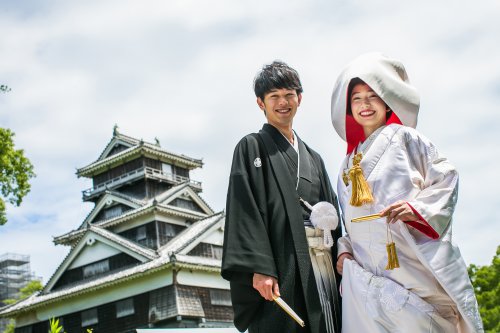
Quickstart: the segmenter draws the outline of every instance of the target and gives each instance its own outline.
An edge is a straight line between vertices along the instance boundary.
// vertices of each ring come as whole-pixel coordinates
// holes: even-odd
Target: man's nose
[[[278,102],[279,105],[287,105],[288,103],[288,99],[286,97],[282,96],[283,97],[279,97]]]

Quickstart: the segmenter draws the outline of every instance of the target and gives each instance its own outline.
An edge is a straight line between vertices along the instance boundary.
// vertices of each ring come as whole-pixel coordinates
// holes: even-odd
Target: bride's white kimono
[[[413,129],[405,126],[392,124],[378,130],[364,142],[364,151],[361,166],[366,179],[370,186],[375,200],[373,204],[354,207],[349,204],[351,185],[346,186],[340,176],[338,182],[338,195],[347,233],[338,243],[338,253],[348,252],[354,256],[356,263],[347,259],[344,263],[342,285],[343,307],[342,332],[457,332],[457,325],[461,332],[482,332],[482,325],[472,287],[468,278],[466,266],[457,247],[451,243],[452,216],[457,199],[458,173],[428,140]],[[386,218],[358,223],[351,223],[352,218],[376,213],[398,200],[406,201],[423,220],[419,222],[406,223],[399,221],[391,226],[392,236],[396,245],[400,268],[385,271],[387,260],[386,244],[387,236]],[[342,163],[341,173],[352,165],[352,153]]]
[[[356,261],[345,259],[343,266],[342,289],[342,322],[343,332],[412,332],[484,332],[474,292],[468,277],[466,266],[457,247],[452,244],[452,216],[457,199],[458,185],[458,174],[445,158],[439,154],[433,144],[415,130],[420,102],[419,92],[410,84],[405,68],[401,62],[378,53],[369,53],[359,57],[346,66],[338,78],[332,96],[332,122],[340,137],[348,143],[348,155],[342,164],[341,173],[352,167],[352,157],[354,149],[363,153],[361,168],[373,194],[374,202],[356,208],[349,204],[351,196],[351,186],[344,183],[342,175],[338,180],[338,195],[347,234],[338,241],[338,254],[345,252],[351,253]],[[385,125],[365,139],[364,130],[354,119],[350,110],[350,89],[357,78],[370,86],[389,108]],[[386,218],[358,223],[351,223],[352,218],[378,213],[383,209],[399,200],[407,202],[419,218],[418,222],[397,222],[389,226],[396,246],[400,267],[393,270],[386,270],[387,260],[386,242],[388,237]]]

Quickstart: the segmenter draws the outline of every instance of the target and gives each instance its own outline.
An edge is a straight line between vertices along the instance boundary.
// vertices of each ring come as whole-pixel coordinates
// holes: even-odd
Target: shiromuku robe
[[[347,234],[338,241],[338,253],[350,252],[356,261],[345,260],[342,284],[343,308],[343,332],[483,332],[482,325],[474,292],[468,277],[466,266],[457,247],[452,242],[452,215],[457,201],[458,185],[458,174],[452,165],[438,153],[433,144],[414,129],[404,126],[392,124],[378,130],[365,140],[361,164],[364,175],[373,193],[374,203],[357,207],[349,205],[352,184],[345,185],[340,175],[338,182],[338,195]],[[353,218],[376,213],[398,200],[406,201],[420,218],[418,222],[398,222],[389,226],[399,259],[400,267],[393,270],[386,270],[387,256],[385,245],[388,237],[386,218],[357,223],[350,222]],[[341,174],[352,165],[352,154],[347,156],[341,167]],[[454,321],[442,320],[451,314]]]
[[[299,196],[313,205],[320,201],[328,201],[337,207],[335,194],[332,189],[321,157],[299,139],[299,155],[280,132],[270,124],[265,124],[259,133],[245,136],[238,144],[235,149],[228,188],[222,266],[222,276],[230,282],[235,325],[241,332],[249,327],[251,332],[303,332],[320,333],[325,331],[325,324],[312,267],[305,233],[304,222],[308,215],[299,203]],[[297,324],[276,304],[265,300],[252,285],[253,273],[259,273],[277,278],[282,299],[304,320],[306,325],[303,329]],[[340,304],[332,304],[336,321],[336,332],[340,332]],[[335,241],[341,236],[340,226],[332,233]],[[334,245],[332,256],[336,259],[336,249]],[[297,191],[297,169],[299,169],[299,179]]]

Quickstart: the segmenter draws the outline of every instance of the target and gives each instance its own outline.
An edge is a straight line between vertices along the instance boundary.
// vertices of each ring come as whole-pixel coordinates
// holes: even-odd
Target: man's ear
[[[261,110],[265,111],[265,105],[261,98],[259,97],[257,97],[257,101],[256,99],[258,105]]]
[[[298,94],[298,102],[297,106],[301,106],[300,105],[302,98],[302,94],[300,94],[302,93]]]

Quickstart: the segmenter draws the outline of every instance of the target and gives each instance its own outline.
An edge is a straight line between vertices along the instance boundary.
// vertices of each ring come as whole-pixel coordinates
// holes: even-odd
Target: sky
[[[191,178],[202,182],[202,196],[216,212],[224,209],[228,178],[234,145],[245,135],[259,130],[266,119],[255,103],[252,85],[254,76],[263,65],[279,59],[294,67],[300,74],[304,90],[302,102],[293,125],[301,138],[322,155],[334,187],[346,146],[333,129],[330,118],[330,101],[333,85],[342,68],[352,59],[366,52],[378,51],[402,61],[421,96],[418,130],[428,137],[457,168],[460,174],[459,202],[454,215],[453,236],[467,264],[489,265],[500,242],[498,229],[500,198],[497,174],[500,157],[496,140],[500,129],[500,42],[500,1],[467,1],[324,0],[252,1],[217,0],[203,1],[180,0],[158,1],[153,0],[21,1],[0,0],[0,84],[7,84],[12,91],[0,95],[0,126],[14,131],[16,148],[22,148],[35,167],[36,178],[32,180],[32,189],[20,207],[8,206],[8,223],[0,228],[0,253],[11,252],[31,255],[31,269],[46,282],[69,251],[68,247],[53,244],[52,239],[78,227],[92,208],[92,204],[82,202],[81,191],[91,187],[91,180],[77,177],[74,171],[95,161],[111,138],[115,123],[122,133],[151,142],[157,137],[166,150],[204,160],[203,169],[192,171]]]

